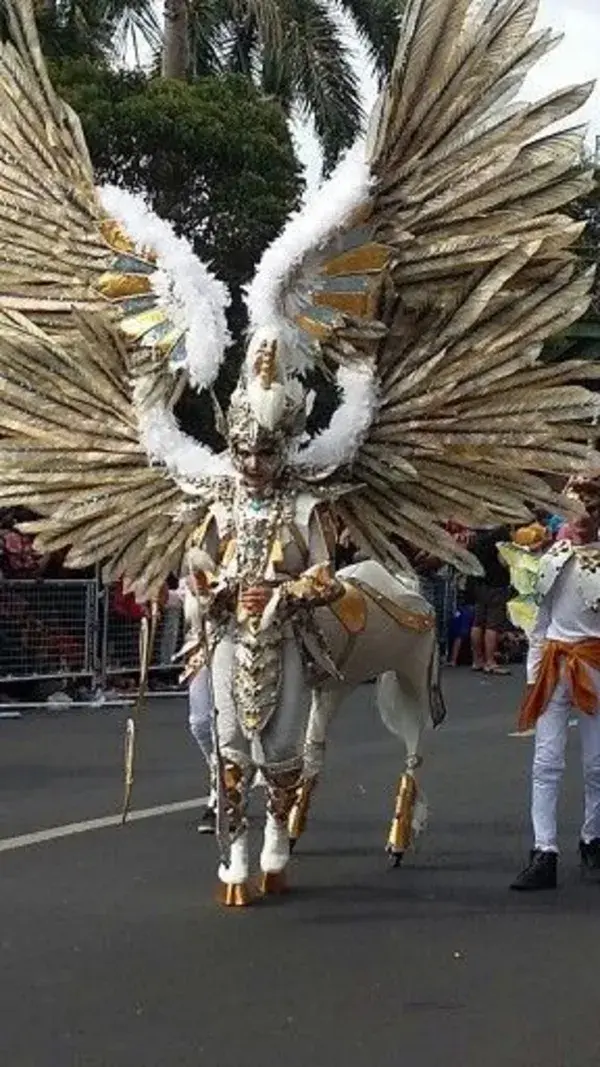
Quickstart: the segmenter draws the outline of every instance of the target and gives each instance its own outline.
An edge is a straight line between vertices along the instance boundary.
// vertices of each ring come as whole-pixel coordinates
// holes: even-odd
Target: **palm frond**
[[[349,53],[336,24],[334,12],[325,0],[283,0],[280,7],[285,16],[285,36],[283,45],[297,104],[301,112],[312,117],[323,150],[326,169],[331,167],[343,149],[352,144],[360,130],[363,118],[358,78],[352,66]]]
[[[340,5],[351,17],[381,82],[393,67],[406,0],[340,0]]]

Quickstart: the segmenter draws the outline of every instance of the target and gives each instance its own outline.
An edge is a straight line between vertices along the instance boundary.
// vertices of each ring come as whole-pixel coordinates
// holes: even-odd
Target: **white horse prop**
[[[407,576],[394,576],[377,562],[364,561],[342,569],[337,576],[354,589],[356,594],[350,614],[338,615],[335,605],[320,611],[318,621],[340,674],[339,681],[329,678],[315,687],[306,735],[303,779],[289,821],[290,839],[293,847],[304,831],[313,793],[324,763],[327,736],[332,720],[347,696],[361,684],[377,677],[376,701],[383,723],[402,743],[405,749],[404,767],[398,783],[394,813],[386,847],[395,865],[399,865],[405,852],[426,823],[427,804],[418,786],[416,773],[423,761],[421,749],[425,728],[441,723],[446,714],[439,683],[439,656],[432,608],[420,594],[415,580]]]

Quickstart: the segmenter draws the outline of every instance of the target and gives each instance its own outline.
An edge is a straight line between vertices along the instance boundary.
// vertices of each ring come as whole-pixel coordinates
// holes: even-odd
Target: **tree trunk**
[[[164,78],[170,78],[185,80],[188,74],[190,57],[189,50],[189,31],[188,0],[164,0],[164,38],[161,73]]]

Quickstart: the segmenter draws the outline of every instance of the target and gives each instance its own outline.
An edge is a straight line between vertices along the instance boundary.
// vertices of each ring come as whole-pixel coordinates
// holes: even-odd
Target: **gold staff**
[[[140,677],[137,696],[132,715],[127,720],[125,732],[124,759],[124,795],[122,811],[122,826],[126,823],[130,808],[134,781],[135,751],[136,739],[143,706],[147,691],[149,670],[156,637],[158,614],[158,603],[153,600],[151,606],[150,623],[147,616],[143,618],[141,623],[139,644],[140,658]]]

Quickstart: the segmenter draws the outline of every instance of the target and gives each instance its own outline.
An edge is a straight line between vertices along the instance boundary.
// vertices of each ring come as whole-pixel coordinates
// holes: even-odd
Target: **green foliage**
[[[312,119],[323,149],[326,169],[330,169],[343,149],[352,144],[360,130],[363,118],[359,95],[359,84],[352,61],[351,47],[340,25],[340,11],[351,16],[380,76],[388,73],[393,62],[405,0],[340,0],[336,6],[325,0],[192,0],[190,11],[191,44],[196,74],[238,72],[253,80],[264,92],[277,98],[288,112],[297,111]]]
[[[141,42],[157,47],[161,38],[160,25],[154,0],[38,0],[34,0],[37,13],[38,28],[44,54],[51,58],[122,58],[127,48],[132,47],[135,52]]]
[[[142,73],[119,73],[81,61],[63,64],[53,72],[60,91],[80,115],[99,183],[119,184],[134,192],[145,193],[153,210],[172,221],[177,231],[190,237],[203,260],[213,263],[220,276],[234,287],[247,281],[259,256],[279,230],[291,209],[297,205],[302,189],[300,170],[280,106],[264,99],[243,77],[204,78],[193,84],[158,79],[148,80]]]

